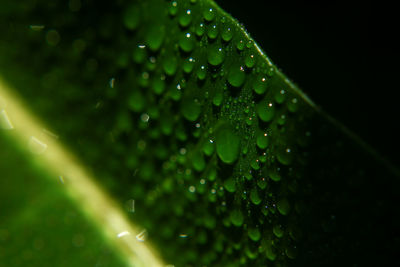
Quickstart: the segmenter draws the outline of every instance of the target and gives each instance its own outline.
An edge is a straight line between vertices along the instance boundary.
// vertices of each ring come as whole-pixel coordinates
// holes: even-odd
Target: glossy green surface
[[[311,261],[317,266],[389,262],[399,241],[386,239],[392,228],[390,220],[381,231],[373,231],[382,218],[392,212],[391,201],[399,179],[341,126],[322,113],[261,53],[236,21],[210,1],[170,1],[158,0],[136,1],[117,1],[105,4],[93,1],[84,2],[76,12],[65,6],[41,1],[30,1],[22,8],[12,1],[7,1],[0,14],[13,23],[12,30],[10,24],[1,24],[3,35],[0,39],[0,72],[27,102],[34,113],[42,117],[121,203],[134,198],[137,208],[132,219],[145,228],[166,260],[178,266],[204,265],[209,266],[308,266]],[[46,25],[43,30],[35,31],[28,26],[33,24]]]

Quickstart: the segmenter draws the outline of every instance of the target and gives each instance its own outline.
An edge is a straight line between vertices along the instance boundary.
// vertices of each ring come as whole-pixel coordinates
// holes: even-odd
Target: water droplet
[[[115,84],[115,78],[111,78],[109,81],[109,86],[110,88],[114,88]]]
[[[189,9],[185,11],[179,16],[179,23],[182,27],[186,27],[191,23],[192,19],[192,13],[191,15],[192,11]]]
[[[266,91],[267,85],[267,79],[264,77],[262,76],[255,79],[253,85],[253,90],[258,94],[262,94]]]
[[[160,95],[165,89],[165,84],[164,80],[166,79],[162,79],[162,77],[160,78],[156,78],[153,80],[152,87],[153,91],[158,95]]]
[[[138,234],[136,236],[137,241],[142,242],[144,242],[147,238],[147,236],[148,234],[146,229],[143,230]]]
[[[236,161],[239,155],[240,147],[240,138],[234,133],[232,128],[231,127],[227,125],[228,126],[220,127],[223,129],[218,130],[216,137],[216,150],[219,157],[223,162],[230,164]]]
[[[291,149],[290,148],[286,148],[284,149],[280,149],[279,154],[278,152],[277,157],[278,161],[284,165],[290,165],[293,160],[293,154]]]
[[[185,60],[183,64],[183,68],[184,72],[188,73],[192,72],[195,62],[195,60],[191,57],[189,57],[189,58]]]
[[[206,166],[206,162],[205,162],[203,154],[199,151],[195,153],[194,154],[192,158],[193,167],[196,171],[200,171],[204,170],[205,166]]]
[[[258,179],[257,184],[260,189],[264,190],[266,188],[267,184],[266,180],[263,176],[262,178]]]
[[[206,21],[212,21],[215,17],[215,12],[213,8],[206,8],[203,12],[203,16]]]
[[[196,121],[201,113],[202,109],[201,107],[202,107],[201,103],[195,98],[187,98],[183,100],[181,104],[181,111],[183,115],[187,120],[192,121]]]
[[[205,31],[205,27],[204,23],[199,23],[196,27],[196,33],[198,36],[202,36],[203,35]]]
[[[248,230],[248,234],[249,238],[256,242],[261,239],[261,234],[258,228],[249,228]]]
[[[268,122],[272,120],[275,114],[275,108],[273,104],[272,103],[268,103],[264,101],[262,101],[256,106],[257,113],[261,120],[265,122]]]
[[[295,246],[290,246],[286,248],[285,253],[286,254],[288,258],[293,259],[295,259],[297,256],[297,247]]]
[[[193,186],[189,186],[189,190],[188,188],[189,192],[194,193],[196,190],[195,186],[191,185]]]
[[[216,66],[220,65],[223,62],[225,54],[223,50],[219,45],[215,44],[214,45],[210,45],[207,52],[208,52],[207,55],[208,61],[211,65]]]
[[[231,40],[233,36],[233,31],[229,26],[225,26],[225,27],[222,32],[222,39],[227,42]]]
[[[34,31],[41,31],[46,27],[43,25],[30,25],[29,28]]]
[[[65,184],[65,182],[64,177],[60,175],[59,177],[59,181],[63,184]]]
[[[280,89],[282,90],[277,91],[274,96],[275,101],[279,104],[283,103],[285,101],[286,97],[286,91],[284,89]]]
[[[180,37],[179,41],[179,45],[181,49],[185,52],[191,52],[193,49],[195,45],[195,41],[193,35],[189,33],[186,33]]]
[[[290,102],[289,100],[287,103],[288,109],[290,112],[296,112],[298,110],[299,106],[297,98],[292,98]]]
[[[177,71],[178,63],[177,57],[172,54],[168,54],[166,58],[164,59],[163,64],[163,68],[166,74],[170,76],[174,75],[176,72]]]
[[[282,225],[274,225],[273,228],[273,232],[275,236],[279,238],[283,237],[284,233],[284,231],[282,227]]]
[[[171,16],[175,16],[177,14],[178,10],[178,5],[177,1],[172,1],[170,4],[169,8],[168,9],[169,13]]]
[[[207,72],[206,67],[203,65],[201,65],[197,71],[197,75],[198,79],[203,80],[205,79]]]
[[[146,113],[142,114],[140,117],[141,121],[147,123],[148,122],[150,118],[148,114]]]
[[[277,255],[274,248],[273,248],[272,244],[268,244],[267,243],[265,252],[268,259],[272,261],[276,261],[275,260],[277,256]]]
[[[245,64],[248,68],[252,68],[255,64],[256,61],[254,55],[252,54],[248,55],[245,58]]]
[[[231,85],[235,87],[239,87],[244,83],[245,77],[245,72],[243,66],[235,64],[233,64],[230,68],[228,74],[228,78],[227,76],[228,81]]]
[[[128,105],[131,110],[135,112],[138,112],[142,111],[145,105],[145,100],[139,90],[134,90],[131,94],[128,99]]]
[[[125,206],[126,210],[130,213],[134,213],[135,211],[135,201],[134,199],[130,199],[125,202]]]
[[[48,148],[47,144],[46,144],[35,137],[33,136],[31,136],[29,140],[28,145],[29,148],[32,153],[37,154],[39,155],[44,153],[47,149]]]
[[[232,193],[236,191],[236,183],[235,179],[231,177],[232,178],[226,179],[224,183],[224,187],[227,191]]]
[[[230,215],[230,219],[233,225],[237,227],[243,226],[242,225],[244,221],[244,218],[242,212],[239,210],[234,210]]]
[[[14,128],[14,127],[6,111],[4,109],[0,111],[0,129],[10,130]]]
[[[126,28],[130,30],[134,30],[138,27],[140,20],[140,11],[136,4],[134,4],[130,6],[126,10],[123,17],[123,21]]]
[[[245,45],[244,41],[243,40],[239,40],[236,44],[237,49],[241,51],[242,50],[244,49]]]
[[[46,40],[48,45],[52,46],[56,46],[60,41],[60,39],[61,39],[59,34],[58,31],[54,30],[49,30],[46,35]]]
[[[212,140],[209,140],[205,142],[203,146],[203,151],[207,156],[211,156],[213,154],[214,150],[214,145]]]
[[[124,231],[117,234],[118,239],[119,238],[123,237],[124,236],[130,235],[130,234],[128,231]]]
[[[134,62],[139,64],[143,63],[146,58],[147,58],[146,47],[145,45],[140,44],[133,50],[132,57],[132,58]]]
[[[215,39],[218,35],[218,29],[217,25],[213,24],[214,25],[210,25],[208,29],[207,34],[210,39]]]
[[[266,133],[260,132],[257,137],[257,146],[261,149],[266,149],[269,143],[269,141],[268,134]]]
[[[259,195],[258,190],[257,188],[253,188],[250,193],[250,200],[251,200],[253,204],[258,205],[260,204],[262,200]]]
[[[288,215],[288,214],[290,211],[290,206],[289,201],[285,198],[283,198],[279,200],[277,204],[277,208],[279,212],[283,215]]]
[[[280,171],[280,169],[278,168],[272,168],[269,173],[269,177],[274,181],[277,182],[281,180]]]
[[[180,236],[178,237],[182,238],[186,238],[189,236],[186,234],[182,233],[178,235]]]
[[[146,31],[146,34],[145,41],[148,46],[150,50],[155,51],[159,50],[163,42],[165,35],[165,29],[164,27],[160,25],[154,24]]]

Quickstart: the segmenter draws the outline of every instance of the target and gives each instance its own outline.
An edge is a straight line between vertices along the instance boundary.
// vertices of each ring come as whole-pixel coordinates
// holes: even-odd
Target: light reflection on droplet
[[[65,181],[63,176],[61,174],[59,177],[59,181],[63,184],[65,184]]]
[[[59,137],[59,136],[52,132],[46,129],[43,129],[42,132],[42,136],[46,137],[50,137],[56,139],[60,138]]]
[[[31,25],[28,27],[32,30],[36,31],[40,31],[44,29],[46,27],[43,25]]]
[[[109,81],[109,84],[110,88],[114,88],[115,84],[115,78],[111,78]]]
[[[135,212],[135,200],[133,199],[128,199],[130,200],[126,201],[125,206],[128,212],[133,213]]]
[[[194,193],[196,190],[195,186],[190,186],[189,188],[189,192]]]
[[[14,128],[14,127],[6,111],[5,110],[1,110],[0,113],[0,129],[10,130]]]
[[[42,154],[46,151],[48,147],[47,144],[44,143],[35,137],[33,136],[31,136],[30,140],[29,138],[28,146],[31,152],[35,154]]]
[[[136,236],[137,241],[142,242],[144,242],[146,240],[148,233],[147,235],[147,230],[145,229],[143,230],[137,235]]]
[[[183,233],[178,236],[181,238],[187,238],[188,236],[189,235]]]
[[[130,235],[131,234],[127,231],[124,231],[118,234],[117,235],[118,238],[120,238],[124,236]]]
[[[148,122],[150,117],[149,116],[149,115],[145,113],[140,116],[142,117],[140,117],[142,122]]]

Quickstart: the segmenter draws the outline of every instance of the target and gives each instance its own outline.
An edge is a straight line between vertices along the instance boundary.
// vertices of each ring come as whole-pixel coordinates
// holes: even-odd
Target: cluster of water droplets
[[[131,171],[135,170],[135,188],[130,192],[137,202],[152,211],[153,217],[143,224],[149,232],[156,231],[159,244],[177,243],[187,256],[179,260],[186,264],[200,259],[194,254],[199,244],[205,250],[202,265],[229,262],[245,264],[267,260],[278,265],[296,257],[296,245],[301,235],[296,226],[296,217],[300,215],[302,208],[292,197],[299,179],[296,173],[302,169],[302,148],[307,145],[309,136],[305,129],[293,128],[299,123],[287,123],[302,120],[302,115],[297,112],[304,104],[260,51],[244,32],[241,26],[206,1],[153,1],[147,3],[139,1],[126,10],[123,19],[126,32],[133,38],[127,52],[129,60],[124,71],[131,78],[118,74],[109,80],[109,88],[118,91],[128,87],[125,102],[126,110],[122,112],[112,132],[114,137],[125,139],[129,136],[131,152],[126,164]],[[164,5],[165,9],[154,8],[151,14],[144,7],[152,2]],[[166,221],[165,226],[155,225],[156,220]],[[167,257],[173,258],[172,251],[166,251]],[[145,212],[138,208],[134,214]]]

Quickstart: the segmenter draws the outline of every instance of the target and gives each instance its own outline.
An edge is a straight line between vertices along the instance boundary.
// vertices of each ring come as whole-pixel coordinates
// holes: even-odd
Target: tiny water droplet
[[[147,238],[147,236],[148,234],[146,229],[142,230],[139,234],[136,235],[136,240],[140,242],[144,242]]]
[[[130,235],[130,234],[128,231],[124,231],[117,234],[118,239],[119,238],[123,237],[124,236]]]
[[[0,129],[9,130],[15,129],[14,128],[14,127],[6,111],[7,110],[2,109],[0,112]]]

